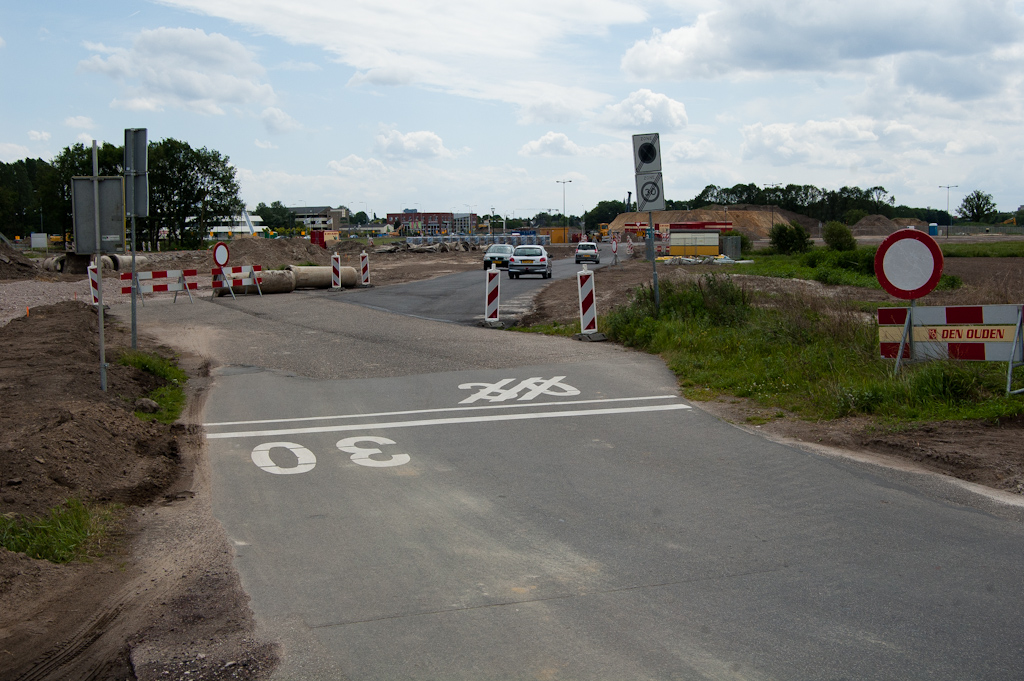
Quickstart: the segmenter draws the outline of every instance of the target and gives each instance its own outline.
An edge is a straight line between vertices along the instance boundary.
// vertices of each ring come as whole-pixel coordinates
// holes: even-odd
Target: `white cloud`
[[[89,129],[95,126],[91,118],[84,116],[76,116],[74,117],[69,117],[65,119],[64,124],[69,127],[81,129]]]
[[[884,58],[898,58],[900,75],[905,84],[954,97],[972,97],[993,91],[1008,69],[994,63],[1007,45],[1019,42],[1024,23],[1011,2],[961,3],[948,0],[866,0],[856,3],[833,0],[793,0],[783,3],[770,3],[759,0],[725,0],[697,16],[693,23],[664,32],[655,29],[649,39],[638,41],[624,53],[621,64],[624,71],[635,78],[681,80],[805,71],[859,74],[872,70]]]
[[[690,163],[706,163],[710,161],[724,161],[725,155],[714,143],[707,139],[701,139],[696,142],[684,141],[673,143],[664,155],[667,160],[685,164]]]
[[[1,36],[0,38],[0,48],[6,47],[5,46],[5,42]]]
[[[285,10],[278,0],[162,0],[163,4],[230,20],[259,32],[276,36],[293,45],[314,45],[330,53],[334,59],[356,70],[348,84],[382,87],[411,84],[468,97],[507,102],[526,107],[537,100],[537,90],[520,85],[534,80],[552,84],[565,89],[578,83],[587,66],[565,59],[565,49],[580,37],[605,36],[613,26],[639,23],[648,17],[635,0],[520,0],[514,3],[482,3],[475,0],[449,0],[445,2],[410,3],[406,0],[378,0],[372,3],[334,3],[321,0],[293,0]],[[587,106],[580,102],[573,109]]]
[[[563,133],[557,133],[550,131],[538,139],[527,143],[520,149],[519,154],[523,156],[577,156],[582,153],[582,149],[574,143]]]
[[[685,105],[663,94],[656,93],[648,89],[641,89],[632,93],[623,101],[606,107],[601,121],[612,128],[627,129],[650,128],[666,132],[672,132],[687,126],[688,120]]]
[[[407,133],[402,133],[397,130],[392,129],[383,131],[375,136],[375,146],[384,155],[396,158],[449,158],[455,154],[445,148],[442,140],[436,133],[429,131],[418,131]]]
[[[51,137],[51,133],[43,131],[29,130],[28,135],[29,139],[33,141],[48,141]]]
[[[964,155],[985,155],[999,153],[1001,146],[999,140],[987,133],[979,131],[966,130],[958,133],[956,137],[947,143],[944,150],[947,154],[959,156]]]
[[[263,110],[261,117],[265,127],[270,133],[284,133],[300,129],[302,126],[289,115],[280,109],[275,107],[269,107]]]
[[[10,143],[0,143],[0,161],[8,163],[23,159],[29,156],[29,149],[21,145]]]
[[[290,60],[281,63],[274,67],[272,67],[276,70],[300,72],[315,72],[323,70],[318,64],[307,62],[298,62]]]
[[[830,121],[809,121],[801,125],[789,124],[765,124],[760,123],[744,126],[741,131],[743,138],[742,152],[745,159],[765,158],[774,165],[807,164],[839,167],[864,164],[863,147],[878,141],[878,136],[874,131],[876,123],[867,119],[848,120],[838,119]]]
[[[251,51],[241,44],[217,33],[208,34],[201,29],[159,28],[140,32],[130,48],[107,47],[101,44],[86,43],[85,47],[96,54],[80,63],[81,69],[107,75],[122,85],[126,97],[113,100],[112,105],[136,111],[159,111],[169,108],[181,108],[205,114],[223,114],[225,106],[256,103],[265,105],[274,101],[275,95],[271,86],[263,81],[264,69],[256,61]]]
[[[387,168],[379,161],[375,159],[364,159],[356,155],[349,155],[340,161],[332,160],[327,164],[329,169],[342,176],[367,178],[368,177],[381,177],[387,173]]]
[[[77,134],[76,139],[80,142],[87,145],[91,145],[91,144],[94,139],[93,135],[89,133],[83,133]]]
[[[255,146],[262,149],[278,149],[279,147],[268,141],[262,141],[256,138],[254,141]]]

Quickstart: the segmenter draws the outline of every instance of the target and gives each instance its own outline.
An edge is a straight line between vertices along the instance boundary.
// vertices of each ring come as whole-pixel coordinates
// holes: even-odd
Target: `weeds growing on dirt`
[[[51,510],[48,515],[38,519],[16,516],[12,514],[0,516],[0,545],[10,551],[22,553],[36,559],[44,559],[56,563],[65,563],[82,558],[101,555],[102,541],[108,533],[108,529],[116,520],[116,508],[106,508],[90,507],[76,499],[71,499],[62,506]]]
[[[940,244],[942,252],[945,257],[1024,257],[1024,241],[998,241],[990,243],[960,244]]]
[[[135,412],[139,418],[145,420],[156,420],[168,424],[175,422],[184,408],[186,399],[183,387],[187,379],[187,374],[172,361],[157,355],[135,351],[125,351],[120,360],[121,364],[145,371],[163,379],[166,383],[150,392],[148,397],[160,405],[160,410],[155,413]]]
[[[794,294],[763,296],[756,299],[726,276],[707,275],[697,282],[661,285],[661,313],[655,318],[652,287],[638,288],[630,305],[611,310],[601,325],[612,340],[662,355],[675,373],[688,396],[704,399],[722,393],[751,398],[764,405],[783,408],[810,418],[833,418],[860,413],[905,420],[980,418],[996,418],[1024,413],[1024,399],[1005,397],[1005,363],[932,362],[910,365],[896,378],[891,377],[892,362],[879,358],[877,327],[860,306],[836,299]]]

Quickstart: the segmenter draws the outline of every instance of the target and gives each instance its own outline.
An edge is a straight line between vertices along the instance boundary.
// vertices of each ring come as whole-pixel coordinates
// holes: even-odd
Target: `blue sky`
[[[633,190],[631,135],[661,133],[667,198],[690,199],[709,183],[727,187],[739,182],[886,187],[901,204],[945,208],[948,184],[953,208],[974,188],[991,193],[1002,211],[1023,205],[1024,8],[1020,2],[924,0],[837,2],[829,0],[636,0],[479,0],[346,2],[335,0],[117,0],[95,3],[45,1],[0,7],[0,161],[52,157],[68,144],[95,139],[121,145],[125,127],[146,127],[151,140],[172,137],[226,153],[235,167],[247,205],[280,200],[287,205],[342,205],[380,215],[406,209],[526,215],[563,209],[573,215]]]

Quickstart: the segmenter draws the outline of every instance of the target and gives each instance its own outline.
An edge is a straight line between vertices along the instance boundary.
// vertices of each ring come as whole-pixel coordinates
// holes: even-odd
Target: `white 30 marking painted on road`
[[[533,377],[522,381],[514,387],[502,389],[508,384],[516,380],[515,378],[504,379],[495,383],[467,383],[459,385],[459,389],[481,388],[478,392],[459,403],[467,404],[482,400],[486,400],[490,402],[501,402],[516,398],[521,401],[529,401],[542,394],[556,396],[572,396],[580,394],[579,390],[561,382],[566,376],[556,376],[549,379],[543,379],[539,377]],[[524,396],[518,397],[519,393],[525,390]],[[558,392],[552,389],[559,388]]]
[[[430,426],[553,418],[564,418],[621,414],[632,414],[691,409],[688,405],[678,403],[666,405],[655,405],[636,407],[538,412],[484,416],[463,417],[370,423],[332,426],[267,430],[214,433],[207,434],[207,439],[219,439],[336,432],[362,430]]]
[[[258,445],[252,450],[251,458],[254,463],[268,473],[284,475],[305,473],[313,469],[316,464],[316,458],[310,450],[297,444],[289,442],[272,442]],[[284,448],[290,450],[295,456],[297,460],[297,465],[293,467],[283,468],[276,465],[270,457],[270,451],[275,448]]]
[[[392,467],[407,464],[412,458],[407,454],[400,454],[392,455],[390,460],[378,460],[370,458],[373,454],[383,454],[379,448],[366,448],[360,447],[355,443],[369,442],[381,445],[395,445],[394,441],[386,438],[373,436],[358,436],[339,440],[336,445],[339,450],[351,454],[351,460],[357,464],[369,467]]]
[[[544,402],[524,404],[511,404],[440,408],[367,413],[270,419],[221,422],[208,422],[201,425],[205,427],[214,427],[240,425],[253,425],[271,423],[291,423],[342,419],[365,418],[388,416],[399,416],[419,414],[457,412],[522,408],[530,407],[596,404],[672,399],[676,399],[677,395],[657,395],[650,396],[563,401],[557,402]]]

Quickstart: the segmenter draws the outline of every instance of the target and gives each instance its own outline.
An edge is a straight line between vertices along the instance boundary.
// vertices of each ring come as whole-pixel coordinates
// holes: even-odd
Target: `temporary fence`
[[[144,302],[144,294],[158,292],[174,292],[174,302],[176,302],[177,294],[183,291],[188,295],[190,302],[195,303],[190,292],[198,289],[198,282],[190,282],[185,278],[198,276],[198,271],[194,269],[187,270],[141,271],[136,272],[134,283],[132,279],[132,272],[123,272],[119,275],[122,282],[128,281],[128,285],[122,284],[121,294],[131,294],[133,286]]]
[[[506,244],[515,246],[522,245],[551,245],[551,239],[550,235],[443,235],[437,236],[406,237],[406,242],[410,245],[428,245],[438,243],[466,243],[472,245]]]
[[[216,267],[212,268],[212,285],[213,289],[226,288],[234,300],[235,296],[233,286],[250,286],[255,285],[258,293],[262,298],[262,291],[260,287],[262,280],[258,275],[263,269],[259,264],[250,266]]]

